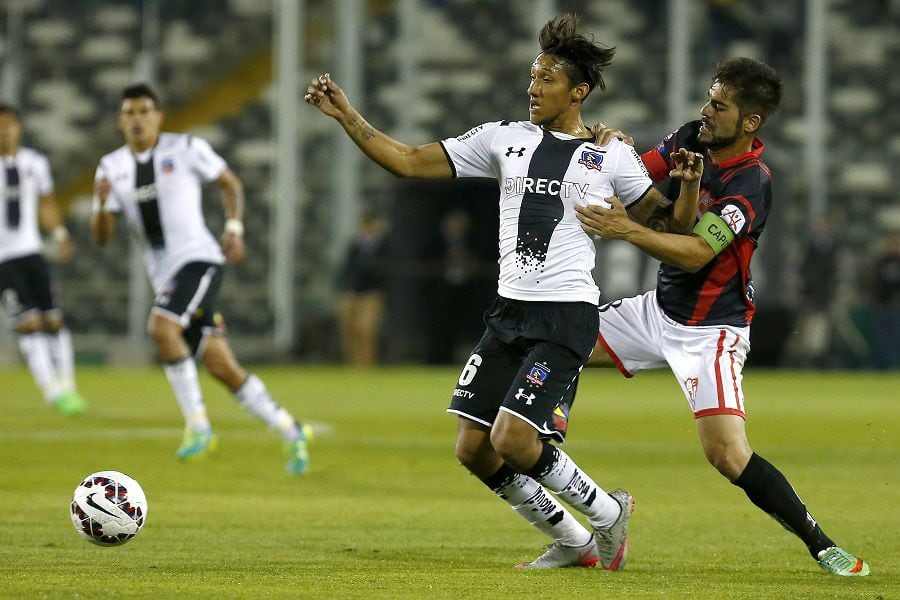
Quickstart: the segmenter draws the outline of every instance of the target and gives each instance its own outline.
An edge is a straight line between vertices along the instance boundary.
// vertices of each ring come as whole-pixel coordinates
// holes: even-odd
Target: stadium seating
[[[24,15],[22,104],[29,142],[50,155],[59,191],[93,171],[97,157],[122,143],[112,120],[120,88],[133,81],[136,57],[141,48],[141,2],[58,2],[34,0]],[[884,77],[896,59],[896,2],[832,0],[829,24],[829,77],[828,186],[832,204],[841,208],[852,265],[863,266],[872,243],[872,223],[900,222],[890,186],[891,165],[900,161],[900,134],[896,106],[900,89],[895,77]],[[785,98],[781,111],[766,129],[767,161],[775,172],[778,204],[772,225],[754,265],[754,275],[766,282],[759,303],[782,306],[796,301],[790,281],[807,235],[803,155],[803,3],[762,0],[748,17],[738,3],[696,3],[690,91],[697,109],[702,105],[714,61],[735,52],[768,60],[785,75]],[[416,47],[421,47],[419,101],[410,107],[421,142],[458,134],[480,122],[525,116],[527,69],[536,49],[533,17],[514,3],[422,0]],[[643,148],[676,126],[666,119],[667,2],[583,1],[566,4],[583,14],[585,28],[595,32],[597,40],[619,48],[607,77],[608,89],[586,107],[586,120],[602,119],[632,133]],[[207,0],[203,2],[160,1],[158,80],[168,107],[189,106],[205,86],[237,64],[272,45],[271,4],[249,0]],[[269,226],[273,199],[270,91],[235,115],[195,131],[209,139],[243,179],[248,194],[248,260],[226,276],[221,306],[234,330],[260,336],[271,334],[272,314],[268,299]],[[70,222],[81,257],[61,272],[65,303],[73,330],[120,336],[126,324],[127,274],[124,240],[112,250],[99,250],[88,240],[86,197],[72,198]],[[334,271],[326,252],[334,215],[327,177],[307,177],[302,231],[297,232],[297,311],[301,318],[330,313]],[[365,114],[380,128],[393,133],[404,94],[397,86],[396,62],[398,27],[395,2],[368,2],[363,41]],[[307,58],[301,77],[335,68],[332,41],[335,15],[332,3],[308,3]],[[306,173],[329,173],[334,129],[325,119],[301,119]],[[366,160],[361,167],[366,204],[389,213],[399,200],[397,182]],[[635,292],[647,285],[641,270],[621,288]],[[215,217],[209,220],[215,231],[221,224]],[[851,276],[845,284],[857,289]]]

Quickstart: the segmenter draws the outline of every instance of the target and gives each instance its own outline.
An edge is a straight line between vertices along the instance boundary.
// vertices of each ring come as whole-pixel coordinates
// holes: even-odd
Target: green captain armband
[[[710,212],[705,212],[692,231],[692,233],[704,239],[710,246],[716,255],[726,248],[734,239],[734,234],[720,216]]]

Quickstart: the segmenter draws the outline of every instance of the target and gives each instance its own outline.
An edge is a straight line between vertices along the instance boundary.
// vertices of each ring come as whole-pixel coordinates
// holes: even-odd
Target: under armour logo
[[[517,393],[515,397],[518,400],[525,400],[525,405],[531,405],[533,401],[536,397],[535,394],[531,393],[526,394],[523,388],[519,388]]]
[[[510,157],[513,153],[517,155],[517,157],[521,157],[523,156],[526,149],[527,148],[523,147],[517,150],[512,147],[508,147],[508,151],[505,154],[506,157]]]

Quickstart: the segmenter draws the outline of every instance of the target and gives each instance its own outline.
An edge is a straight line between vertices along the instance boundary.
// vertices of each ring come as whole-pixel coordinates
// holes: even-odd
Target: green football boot
[[[832,574],[840,576],[866,576],[870,574],[870,570],[868,564],[861,559],[837,546],[833,546],[822,551],[818,555],[817,562],[822,569]]]
[[[303,474],[309,468],[309,462],[308,445],[313,436],[313,428],[306,424],[298,422],[298,437],[294,440],[285,444],[285,452],[287,459],[285,466],[286,472],[297,475]]]
[[[197,460],[207,456],[216,450],[218,443],[218,437],[210,430],[199,430],[190,428],[186,428],[183,435],[182,443],[176,452],[176,457],[181,460],[186,461]]]
[[[52,400],[52,405],[60,414],[68,416],[74,416],[82,413],[86,410],[87,406],[86,402],[82,396],[76,391],[72,390],[61,394]]]

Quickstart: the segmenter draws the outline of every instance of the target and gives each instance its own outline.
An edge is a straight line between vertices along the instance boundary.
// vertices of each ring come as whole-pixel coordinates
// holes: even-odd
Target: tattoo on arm
[[[348,126],[357,132],[362,141],[367,141],[372,138],[375,134],[374,128],[370,125],[368,123],[362,122],[354,116],[348,121]]]

